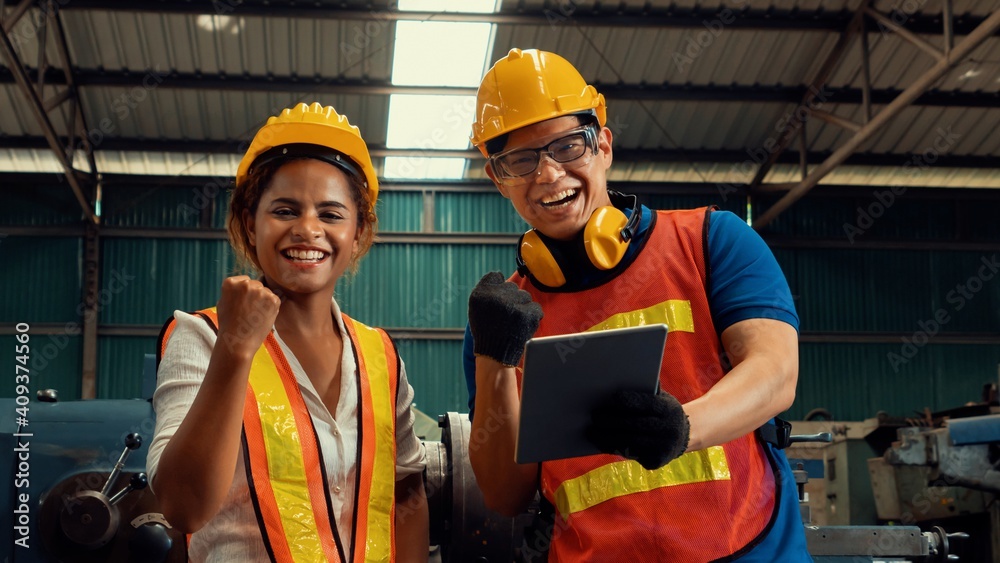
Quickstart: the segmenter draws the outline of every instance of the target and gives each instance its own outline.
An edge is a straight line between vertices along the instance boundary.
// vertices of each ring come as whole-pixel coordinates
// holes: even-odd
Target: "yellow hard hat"
[[[351,125],[346,117],[341,115],[331,106],[323,106],[315,101],[310,105],[301,102],[293,108],[283,110],[279,115],[268,118],[267,122],[256,134],[238,167],[236,178],[237,185],[243,182],[253,165],[276,158],[295,156],[307,156],[321,159],[363,178],[369,191],[372,211],[378,195],[378,179],[366,144],[356,126]]]
[[[507,56],[497,61],[484,77],[478,89],[475,120],[471,137],[472,142],[485,156],[489,156],[485,146],[486,142],[517,129],[556,117],[592,111],[602,128],[606,122],[606,106],[604,97],[592,86],[587,83],[573,65],[559,55],[541,50],[522,50],[514,48]]]

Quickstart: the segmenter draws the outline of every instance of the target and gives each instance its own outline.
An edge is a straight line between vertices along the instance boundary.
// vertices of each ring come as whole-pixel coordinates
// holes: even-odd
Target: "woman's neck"
[[[332,316],[332,295],[325,292],[317,292],[306,295],[287,295],[283,298],[279,312],[275,322],[275,327],[279,333],[291,334],[314,335],[328,334],[334,327]]]

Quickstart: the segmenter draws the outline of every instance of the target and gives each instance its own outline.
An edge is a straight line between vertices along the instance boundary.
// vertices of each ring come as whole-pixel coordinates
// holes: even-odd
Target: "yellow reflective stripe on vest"
[[[367,503],[367,532],[363,560],[359,552],[356,559],[367,561],[391,561],[393,535],[392,526],[395,483],[394,427],[395,397],[390,396],[388,381],[390,371],[386,361],[390,351],[386,350],[380,333],[375,329],[351,320],[344,321],[351,322],[357,336],[358,353],[362,356],[371,396],[370,411],[374,417],[375,436],[363,436],[362,440],[368,445],[374,437],[374,456],[371,467],[371,486],[369,498],[359,498],[358,502]]]
[[[695,332],[692,310],[690,300],[668,300],[647,308],[613,315],[607,319],[586,330],[596,331],[612,329],[657,324],[666,324],[671,332]]]
[[[731,480],[730,471],[723,446],[713,446],[706,449],[684,454],[661,468],[648,472],[636,461],[628,460],[613,462],[592,470],[580,476],[563,482],[555,491],[556,507],[564,520],[573,514],[612,499],[635,493],[644,492],[664,487],[711,481]]]
[[[255,353],[250,370],[249,383],[257,404],[267,461],[268,475],[284,534],[294,561],[325,561],[323,548],[317,533],[317,526],[308,490],[305,485],[307,481],[306,469],[302,458],[300,438],[291,403],[283,385],[277,366],[264,345]]]

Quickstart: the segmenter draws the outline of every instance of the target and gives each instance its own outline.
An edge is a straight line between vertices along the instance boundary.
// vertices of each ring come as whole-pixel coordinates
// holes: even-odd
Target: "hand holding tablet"
[[[586,435],[586,430],[591,423],[591,412],[619,390],[646,392],[654,397],[659,387],[659,377],[668,328],[663,324],[598,331],[529,339],[525,351],[521,393],[521,407],[515,459],[518,463],[529,463],[597,454],[601,451]]]

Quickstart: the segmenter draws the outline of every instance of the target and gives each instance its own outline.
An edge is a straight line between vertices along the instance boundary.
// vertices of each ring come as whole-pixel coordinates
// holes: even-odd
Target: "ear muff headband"
[[[633,195],[628,196],[615,192],[609,192],[613,200],[631,199],[631,216],[627,216],[619,208],[612,206],[605,206],[595,210],[585,227],[583,233],[584,248],[591,265],[602,271],[610,270],[617,266],[625,256],[629,243],[635,234],[641,215],[637,197]],[[558,258],[546,245],[536,230],[532,229],[521,236],[518,246],[517,261],[518,271],[523,275],[529,273],[540,283],[546,286],[558,288],[566,284],[565,269],[568,265]]]

